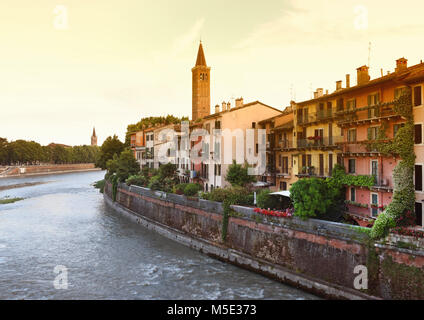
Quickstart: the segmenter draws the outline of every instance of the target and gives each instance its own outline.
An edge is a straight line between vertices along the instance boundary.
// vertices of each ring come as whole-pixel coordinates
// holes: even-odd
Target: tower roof
[[[196,65],[197,66],[207,66],[206,63],[206,61],[202,45],[202,43],[200,42],[197,56]]]
[[[91,136],[96,137],[95,127],[93,127],[93,135]]]

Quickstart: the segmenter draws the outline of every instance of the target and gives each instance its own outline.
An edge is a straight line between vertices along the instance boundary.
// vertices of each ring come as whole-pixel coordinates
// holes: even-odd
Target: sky
[[[394,71],[396,58],[406,57],[410,66],[419,63],[424,57],[424,20],[422,16],[424,4],[418,0],[389,1],[319,0],[216,1],[196,0],[165,1],[125,0],[2,0],[0,6],[0,136],[10,140],[25,139],[47,144],[52,142],[73,145],[89,144],[92,131],[95,125],[100,145],[108,136],[115,134],[124,140],[127,125],[147,116],[175,115],[191,117],[191,69],[195,63],[199,41],[202,40],[207,63],[211,68],[211,107],[224,101],[234,102],[234,98],[243,97],[245,102],[259,100],[280,110],[290,104],[290,100],[301,101],[309,99],[317,87],[335,91],[336,80],[342,80],[345,87],[345,74],[351,74],[351,85],[356,84],[356,68],[369,64],[371,79],[379,77],[381,72]]]

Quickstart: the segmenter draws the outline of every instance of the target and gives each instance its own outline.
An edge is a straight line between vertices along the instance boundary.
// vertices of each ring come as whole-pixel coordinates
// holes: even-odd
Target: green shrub
[[[331,193],[326,181],[318,178],[307,178],[305,179],[301,179],[293,184],[290,190],[291,198],[293,202],[295,211],[294,215],[304,219],[311,217],[324,216],[334,202],[334,195]]]
[[[148,188],[150,188],[152,190],[162,190],[162,183],[159,175],[156,175],[151,177],[148,184]]]
[[[384,212],[380,214],[376,220],[377,221],[375,221],[370,233],[370,237],[373,239],[379,239],[384,237],[387,236],[391,228],[395,227],[396,225],[395,221],[385,212]]]
[[[179,194],[184,194],[184,189],[187,184],[185,183],[180,183],[182,184],[178,184],[174,186],[173,185],[172,193]]]
[[[106,181],[104,178],[103,180],[102,180],[95,182],[94,187],[98,189],[99,189],[100,193],[103,193],[104,191],[104,189]]]
[[[270,195],[271,191],[268,189],[263,189],[257,193],[256,201],[257,203],[257,207],[265,209],[282,209],[282,200],[280,196]]]
[[[255,181],[256,180],[254,176],[248,174],[248,168],[246,162],[243,166],[239,164],[238,165],[234,159],[233,162],[228,168],[225,178],[233,187],[236,186],[241,186],[243,187],[250,183]]]
[[[184,195],[189,196],[193,196],[197,195],[200,190],[202,190],[202,186],[196,183],[188,183],[184,188]]]
[[[126,180],[126,184],[129,186],[134,185],[144,187],[146,186],[148,182],[144,176],[140,175],[132,175]]]
[[[231,199],[231,204],[244,205],[253,205],[253,201],[254,197],[252,193],[247,189],[239,186],[234,187],[220,188],[216,188],[209,193],[202,193],[202,198],[207,200],[219,202],[223,203],[227,199]]]

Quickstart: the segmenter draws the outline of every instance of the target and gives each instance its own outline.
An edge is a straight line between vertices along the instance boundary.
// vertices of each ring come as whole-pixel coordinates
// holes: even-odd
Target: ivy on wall
[[[402,159],[395,168],[393,172],[394,188],[392,201],[384,212],[380,214],[375,222],[371,231],[371,238],[378,239],[387,235],[390,229],[396,227],[396,222],[400,217],[404,216],[409,212],[413,212],[415,204],[415,194],[413,178],[415,161],[414,144],[414,124],[412,106],[412,100],[411,93],[408,92],[395,101],[394,106],[395,113],[401,115],[406,121],[405,125],[399,129],[391,143],[377,143],[373,145],[380,152],[386,154],[398,154]]]

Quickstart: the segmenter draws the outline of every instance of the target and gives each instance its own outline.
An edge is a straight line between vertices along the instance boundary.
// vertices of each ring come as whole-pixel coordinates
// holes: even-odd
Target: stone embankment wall
[[[253,212],[252,208],[233,206],[237,214],[229,218],[226,242],[221,241],[222,215],[223,209],[220,203],[150,190],[148,189],[120,184],[116,196],[116,203],[112,201],[112,185],[105,184],[105,200],[120,212],[137,222],[166,236],[217,258],[263,274],[289,284],[328,298],[355,299],[370,299],[374,298],[395,299],[424,299],[424,242],[415,238],[394,236],[377,243],[371,242],[366,234],[359,232],[353,227],[348,225],[312,219],[305,221],[295,218],[266,218]],[[359,274],[353,270],[360,265],[368,267],[368,289],[355,290],[354,281]]]
[[[2,167],[0,170],[0,177],[8,177],[19,176],[45,174],[56,173],[60,173],[84,171],[98,170],[93,163],[85,163],[83,164],[58,164],[42,165],[20,166]]]

